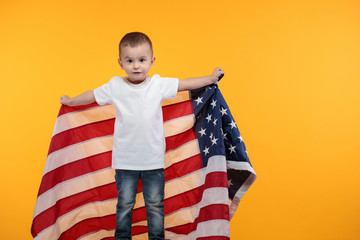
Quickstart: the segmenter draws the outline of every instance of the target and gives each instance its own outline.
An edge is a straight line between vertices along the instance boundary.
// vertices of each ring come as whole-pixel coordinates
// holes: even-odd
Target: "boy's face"
[[[142,44],[134,47],[129,46],[123,47],[121,49],[120,57],[118,61],[121,67],[126,73],[128,75],[128,79],[131,83],[135,84],[139,84],[145,80],[150,69],[153,65],[156,58],[152,56],[152,54],[150,47],[146,42]]]

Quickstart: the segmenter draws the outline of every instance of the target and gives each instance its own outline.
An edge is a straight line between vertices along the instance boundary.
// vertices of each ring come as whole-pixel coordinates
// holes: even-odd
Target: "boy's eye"
[[[132,60],[128,59],[130,60],[127,60],[128,63],[132,63]]]
[[[145,59],[140,59],[140,62],[145,62]]]

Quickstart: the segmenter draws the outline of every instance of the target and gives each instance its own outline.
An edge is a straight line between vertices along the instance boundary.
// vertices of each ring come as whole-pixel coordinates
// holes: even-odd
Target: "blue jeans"
[[[116,219],[115,240],[130,240],[131,238],[132,215],[136,197],[138,181],[141,179],[143,188],[143,196],[145,201],[146,213],[148,225],[148,240],[165,240],[164,231],[164,203],[163,205],[165,177],[164,177],[164,169],[148,170],[144,171],[122,170],[116,169],[115,177],[118,193],[118,200],[116,210]]]

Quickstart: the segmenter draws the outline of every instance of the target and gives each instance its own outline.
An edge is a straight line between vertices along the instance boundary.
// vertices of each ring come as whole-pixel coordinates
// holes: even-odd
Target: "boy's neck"
[[[125,76],[125,79],[132,84],[137,85],[138,85],[144,82],[148,77],[147,75],[143,80],[134,80],[130,79],[130,77],[129,76]]]

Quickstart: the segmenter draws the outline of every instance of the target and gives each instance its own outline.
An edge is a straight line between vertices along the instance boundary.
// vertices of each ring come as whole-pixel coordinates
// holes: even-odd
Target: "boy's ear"
[[[119,58],[118,57],[118,62],[122,70],[123,68],[124,70],[121,59]]]
[[[154,56],[151,61],[151,66],[152,68],[156,59]]]

